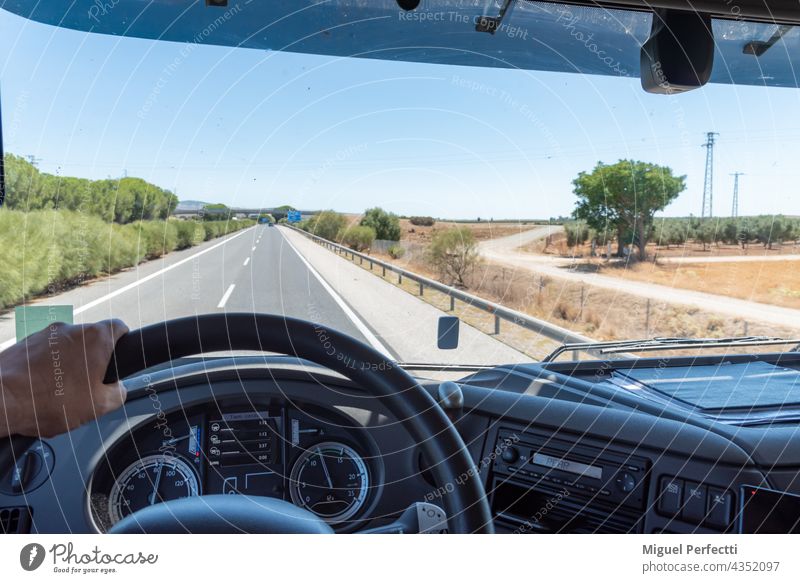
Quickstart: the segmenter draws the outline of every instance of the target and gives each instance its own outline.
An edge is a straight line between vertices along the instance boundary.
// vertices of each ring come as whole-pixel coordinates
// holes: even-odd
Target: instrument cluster
[[[348,531],[363,523],[367,509],[377,498],[381,472],[380,457],[357,422],[338,412],[272,401],[258,403],[233,401],[215,402],[165,414],[161,412],[131,430],[109,447],[92,476],[89,491],[89,512],[97,530],[104,532],[139,509],[165,501],[206,494],[265,496],[284,499],[317,515],[337,530]]]

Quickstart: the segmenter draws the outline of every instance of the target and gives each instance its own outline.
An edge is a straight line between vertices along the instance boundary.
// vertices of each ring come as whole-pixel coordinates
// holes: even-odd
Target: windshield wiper
[[[589,352],[600,355],[633,352],[643,352],[692,348],[701,349],[719,347],[746,346],[781,345],[795,344],[791,351],[798,351],[800,347],[800,339],[787,339],[770,336],[743,336],[739,337],[713,338],[671,337],[659,337],[647,339],[586,343],[575,343],[563,344],[544,358],[542,362],[552,362],[564,352]]]

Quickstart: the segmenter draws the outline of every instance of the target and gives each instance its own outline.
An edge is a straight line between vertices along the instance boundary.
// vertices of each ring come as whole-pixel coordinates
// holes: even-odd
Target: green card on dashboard
[[[42,305],[40,306],[22,306],[15,308],[16,340],[19,341],[34,333],[44,329],[54,322],[73,323],[73,306],[69,305]]]

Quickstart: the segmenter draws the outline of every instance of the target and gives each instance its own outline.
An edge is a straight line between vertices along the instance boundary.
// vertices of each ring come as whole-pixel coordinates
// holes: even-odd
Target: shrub
[[[359,226],[347,228],[342,230],[338,237],[342,244],[346,245],[352,249],[359,252],[369,250],[376,237],[375,231],[371,227]]]
[[[478,264],[480,259],[478,254],[477,245],[472,230],[462,226],[438,232],[433,237],[428,252],[429,263],[439,272],[441,278],[462,287],[466,287],[466,278]]]
[[[96,215],[65,210],[43,210],[27,212],[4,209],[0,213],[0,245],[4,252],[0,256],[0,307],[8,307],[41,293],[53,293],[83,280],[134,266],[147,257],[157,257],[176,248],[181,241],[196,245],[207,233],[198,222],[187,221],[185,227],[179,221],[143,221],[122,225],[104,220]],[[213,222],[212,236],[241,229],[252,225],[254,221],[237,221],[231,223]],[[194,228],[195,238],[189,236],[190,224]]]
[[[408,220],[412,225],[419,226],[433,226],[435,223],[435,218],[428,216],[413,216]]]
[[[175,248],[179,250],[191,247],[195,245],[204,239],[205,232],[196,221],[176,221],[174,224],[176,228],[177,241]]]
[[[177,244],[177,228],[171,221],[140,221],[126,226],[137,234],[140,248],[147,259],[155,259],[175,249]]]
[[[402,258],[405,254],[405,248],[398,244],[394,244],[389,247],[387,251],[390,257],[394,259],[398,259]]]
[[[338,235],[346,227],[346,221],[345,217],[333,211],[324,211],[317,215],[301,223],[301,228],[313,234],[328,240],[335,241]]]
[[[378,239],[384,240],[399,241],[401,232],[399,218],[395,214],[387,212],[379,207],[375,207],[367,210],[360,222],[360,225],[373,228]]]

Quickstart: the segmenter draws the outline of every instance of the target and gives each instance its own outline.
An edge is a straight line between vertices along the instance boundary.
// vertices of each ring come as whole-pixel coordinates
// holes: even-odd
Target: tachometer
[[[201,492],[197,475],[190,465],[179,457],[159,454],[155,454],[143,458],[128,466],[120,475],[111,490],[109,498],[109,513],[112,524],[140,509],[161,502],[197,495]]]
[[[340,523],[354,516],[366,501],[369,483],[369,474],[364,460],[350,447],[337,442],[323,442],[311,447],[302,453],[296,461],[290,475],[290,495],[294,504],[305,508],[330,523]]]

